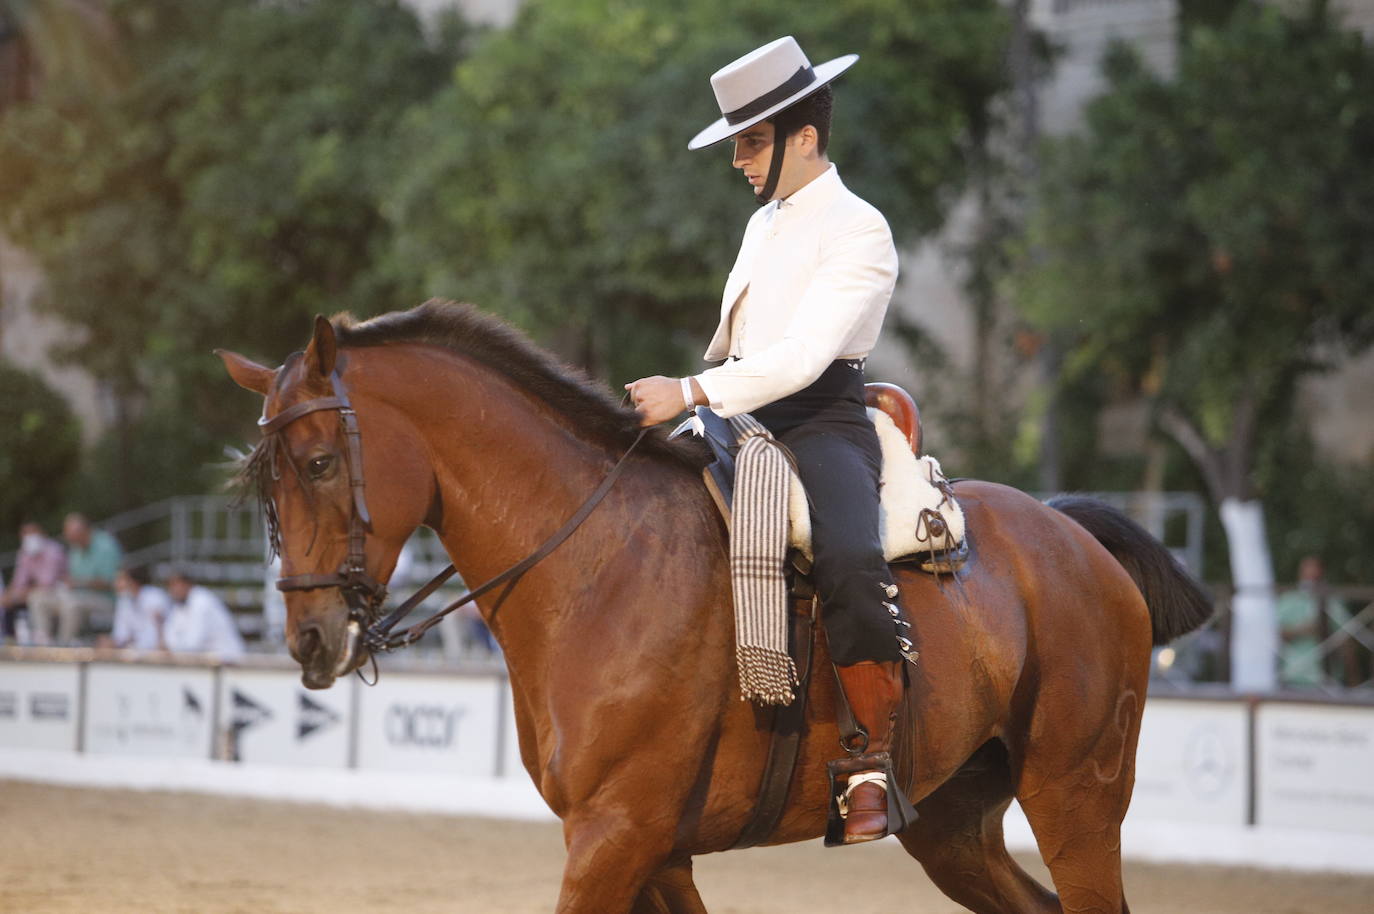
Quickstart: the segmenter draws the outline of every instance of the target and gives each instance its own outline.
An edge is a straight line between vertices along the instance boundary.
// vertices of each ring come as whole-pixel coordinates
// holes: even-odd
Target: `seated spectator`
[[[33,626],[40,639],[46,637],[54,613],[58,620],[57,644],[73,644],[93,613],[112,615],[114,607],[114,579],[121,563],[121,550],[115,538],[105,531],[94,529],[83,515],[74,512],[66,517],[63,527],[63,536],[69,545],[66,579],[52,592],[51,597],[31,602],[30,611]]]
[[[232,661],[241,658],[246,650],[231,612],[214,592],[205,587],[195,584],[185,572],[175,571],[167,579],[167,591],[171,600],[171,608],[163,627],[163,646],[170,651],[214,654],[222,661]]]
[[[4,629],[6,635],[16,635],[21,644],[30,640],[15,628],[15,614],[26,608],[33,639],[38,644],[49,644],[49,636],[44,611],[56,605],[56,595],[66,574],[66,558],[62,545],[47,536],[42,526],[34,521],[26,521],[20,526],[21,544],[14,575],[9,586],[0,593],[0,606],[4,613]]]
[[[1347,658],[1344,651],[1324,647],[1323,642],[1352,618],[1343,603],[1328,594],[1323,563],[1319,556],[1305,556],[1299,564],[1299,580],[1297,588],[1280,596],[1275,605],[1282,643],[1280,650],[1280,680],[1286,686],[1309,687],[1321,686],[1328,677],[1338,683],[1342,680]],[[1349,638],[1334,639],[1334,644],[1347,649],[1351,646]],[[1324,656],[1328,650],[1333,654],[1329,657]]]
[[[171,602],[166,590],[150,585],[147,569],[139,566],[121,570],[115,578],[116,604],[112,634],[101,639],[102,646],[148,651],[158,650],[162,642],[162,629],[170,610]]]

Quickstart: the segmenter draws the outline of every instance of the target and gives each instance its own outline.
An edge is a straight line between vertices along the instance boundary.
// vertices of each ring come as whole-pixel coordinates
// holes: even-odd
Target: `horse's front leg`
[[[564,827],[568,852],[556,914],[628,914],[651,876],[662,869],[672,854],[676,823],[645,817],[644,810],[633,808],[634,801],[623,797],[616,804],[595,804],[566,817]]]

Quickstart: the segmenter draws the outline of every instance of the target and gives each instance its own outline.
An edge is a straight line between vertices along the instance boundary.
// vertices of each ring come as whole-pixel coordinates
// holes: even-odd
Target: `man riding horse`
[[[690,150],[734,139],[733,167],[743,170],[760,207],[748,222],[737,260],[726,282],[720,321],[704,358],[724,362],[691,378],[647,377],[626,385],[645,426],[665,421],[694,406],[708,406],[723,418],[749,412],[791,451],[811,505],[814,559],[812,577],[820,600],[829,649],[854,716],[869,738],[863,756],[873,756],[873,767],[850,774],[845,793],[845,844],[873,840],[889,834],[887,784],[883,771],[904,686],[903,658],[915,659],[896,589],[884,558],[879,529],[880,444],[865,409],[864,362],[877,340],[897,277],[898,261],[889,226],[880,211],[848,190],[827,155],[833,101],[829,83],[859,59],[850,54],[812,68],[795,39],[784,36],[718,70],[710,80],[723,116],[692,139]]]

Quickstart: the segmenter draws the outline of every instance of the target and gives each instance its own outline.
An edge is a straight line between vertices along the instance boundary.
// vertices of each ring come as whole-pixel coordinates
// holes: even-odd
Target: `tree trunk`
[[[1230,564],[1235,590],[1232,606],[1231,646],[1232,686],[1239,691],[1261,692],[1275,690],[1277,683],[1276,671],[1279,643],[1272,562],[1266,535],[1263,506],[1259,499],[1245,500],[1226,498],[1220,505],[1221,520],[1227,536]]]
[[[1241,398],[1234,411],[1230,437],[1223,447],[1211,447],[1195,421],[1170,403],[1161,408],[1160,425],[1173,437],[1198,466],[1220,511],[1220,518],[1227,537],[1228,553],[1235,593],[1231,629],[1231,684],[1240,691],[1268,691],[1275,688],[1279,642],[1272,560],[1267,540],[1262,502],[1254,496],[1250,480],[1258,403],[1258,397]]]

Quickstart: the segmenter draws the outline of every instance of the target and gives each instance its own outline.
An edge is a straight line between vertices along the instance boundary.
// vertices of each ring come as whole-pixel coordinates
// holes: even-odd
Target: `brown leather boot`
[[[893,732],[903,692],[901,661],[885,662],[864,661],[850,666],[837,667],[841,684],[857,722],[868,733],[869,741],[864,755],[891,752]],[[850,844],[874,840],[887,835],[887,786],[884,778],[870,779],[879,769],[850,773],[841,811],[845,811],[844,844]]]

